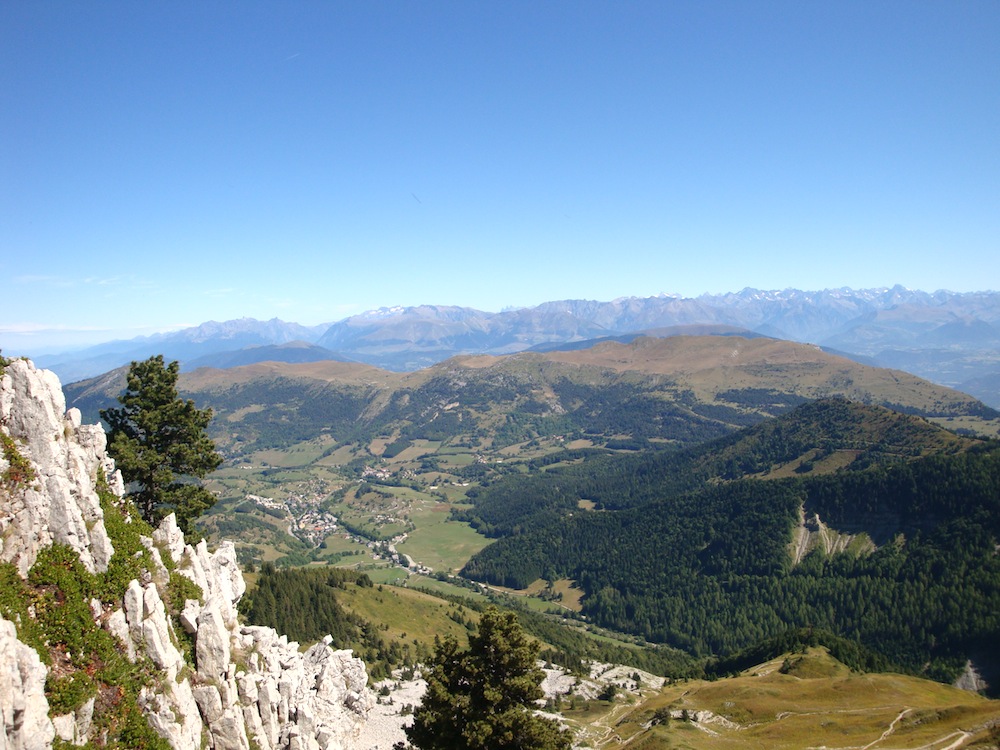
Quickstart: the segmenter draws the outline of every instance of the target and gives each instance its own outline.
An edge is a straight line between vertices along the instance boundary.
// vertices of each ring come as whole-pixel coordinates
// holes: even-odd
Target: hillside
[[[413,373],[399,374],[359,364],[326,361],[297,364],[270,362],[223,370],[206,368],[181,376],[181,391],[219,414],[217,439],[223,448],[240,451],[288,445],[329,431],[341,442],[394,434],[405,439],[464,438],[488,450],[547,436],[575,434],[602,441],[624,437],[664,440],[684,444],[702,442],[785,411],[809,399],[838,396],[936,418],[968,417],[982,427],[997,414],[971,397],[901,372],[862,365],[811,346],[765,338],[748,339],[735,336],[683,336],[660,339],[641,337],[629,343],[603,342],[584,350],[459,357]],[[95,419],[97,409],[112,403],[117,391],[116,380],[108,376],[67,386],[68,401]]]
[[[778,478],[816,476],[845,470],[858,471],[869,467],[929,455],[958,453],[983,444],[981,440],[963,437],[916,417],[882,407],[868,406],[840,399],[823,399],[801,405],[787,414],[715,440],[681,450],[627,455],[598,455],[581,452],[534,461],[527,476],[510,477],[468,494],[475,506],[461,516],[489,536],[506,536],[516,527],[527,528],[552,515],[565,516],[575,512],[583,502],[598,509],[621,510],[668,496],[694,491],[711,484],[746,478]],[[550,461],[562,458],[559,464],[549,466]]]
[[[204,369],[182,376],[182,392],[217,411],[213,431],[231,463],[212,480],[221,503],[201,521],[203,530],[240,536],[241,560],[349,564],[372,543],[380,557],[399,558],[387,545],[438,571],[463,570],[470,577],[521,589],[539,578],[574,581],[582,595],[580,613],[601,625],[703,654],[729,654],[789,624],[815,623],[868,643],[908,670],[928,661],[935,676],[949,676],[995,624],[989,615],[966,621],[945,635],[947,596],[961,595],[990,608],[991,562],[978,577],[933,576],[933,585],[914,588],[896,577],[923,576],[944,551],[978,571],[989,538],[966,530],[971,513],[994,513],[978,484],[964,488],[981,503],[944,523],[935,515],[915,524],[923,499],[891,496],[889,508],[864,506],[860,523],[840,497],[848,486],[869,495],[884,483],[934,492],[943,474],[990,475],[990,464],[960,457],[977,442],[932,426],[925,417],[992,420],[993,412],[969,397],[898,372],[864,366],[805,345],[762,338],[710,336],[604,342],[584,350],[460,357],[418,372],[401,374],[349,363],[263,363],[227,370]],[[898,631],[911,610],[936,613],[916,637]],[[892,614],[887,626],[875,610],[857,610],[857,596]],[[510,537],[488,546],[467,524],[492,537]],[[894,557],[892,541],[902,534],[904,554]],[[810,398],[850,396],[863,403]],[[874,580],[862,595],[857,579]],[[920,458],[906,470],[893,463]],[[956,548],[958,533],[969,542]]]
[[[98,747],[220,747],[285,747],[289,737],[350,748],[376,697],[366,688],[363,664],[321,642],[303,651],[267,627],[241,627],[233,611],[244,590],[233,546],[186,545],[170,519],[155,531],[123,515],[120,477],[102,484],[109,464],[98,428],[81,425],[77,413],[64,411],[57,382],[23,362],[14,362],[0,381],[4,444],[0,492],[4,513],[0,646],[3,734],[10,748],[49,747],[54,739]],[[524,612],[524,626],[549,647],[546,658],[616,659],[635,666],[589,663],[578,675],[550,669],[549,703],[586,744],[652,748],[746,746],[747,740],[771,747],[801,747],[803,738],[832,743],[845,735],[860,743],[891,736],[895,746],[915,748],[935,741],[989,742],[1000,713],[995,702],[928,682],[894,675],[857,675],[819,650],[791,653],[732,678],[706,682],[685,677],[698,671],[687,655],[615,642],[597,632],[564,627],[558,619]],[[406,660],[438,632],[463,632],[474,626],[477,598],[447,602],[420,592],[378,588],[366,575],[312,568],[303,576],[327,587],[336,600],[323,610],[345,626],[340,636],[381,658]],[[785,434],[806,436],[812,421],[828,440],[838,428],[892,445],[898,456],[966,449],[973,441],[943,434],[916,419],[886,414],[881,409],[830,402],[810,405],[789,416]],[[979,455],[969,451],[938,459],[935,471],[914,475],[911,483],[887,474],[885,487],[932,486],[935,473],[950,478],[965,507],[980,507],[980,485],[945,462]],[[811,500],[826,517],[855,516],[857,508],[843,506],[842,497],[828,487],[813,491]],[[960,516],[946,492],[926,505],[909,505],[909,514],[932,519]],[[954,594],[968,606],[965,590],[978,584],[976,569],[957,556],[953,563],[970,582]],[[284,608],[292,625],[316,628],[303,609]],[[400,697],[398,677],[379,686],[380,698]],[[751,432],[762,442],[777,430],[770,423]],[[682,680],[664,683],[646,668],[677,675]],[[726,564],[714,551],[705,558],[706,567]],[[282,577],[273,590],[296,595]],[[980,620],[985,611],[973,607],[965,619]],[[674,554],[678,546],[661,535],[658,540]],[[956,586],[954,576],[942,575],[942,586]],[[623,517],[625,511],[591,516]],[[734,514],[735,526],[749,526]]]
[[[538,579],[572,579],[583,592],[581,613],[596,623],[702,653],[728,654],[790,626],[814,625],[862,642],[901,667],[947,678],[970,658],[982,658],[1000,635],[1000,564],[994,550],[1000,535],[1000,448],[936,436],[935,429],[900,416],[833,402],[821,402],[738,437],[676,454],[594,458],[534,477],[504,479],[480,492],[465,517],[502,538],[473,557],[462,573],[472,578],[521,589]],[[811,466],[788,477],[761,481],[790,460],[800,469]],[[879,455],[864,451],[872,437]],[[842,451],[853,460],[831,459]]]
[[[831,657],[823,648],[808,648],[757,664],[735,677],[712,682],[693,680],[666,686],[662,691],[634,706],[621,705],[608,725],[612,725],[619,741],[611,744],[633,750],[657,750],[680,747],[696,750],[725,750],[729,748],[759,748],[797,750],[806,747],[890,747],[902,750],[924,750],[928,748],[996,747],[1000,735],[996,703],[946,686],[896,674],[858,674]]]

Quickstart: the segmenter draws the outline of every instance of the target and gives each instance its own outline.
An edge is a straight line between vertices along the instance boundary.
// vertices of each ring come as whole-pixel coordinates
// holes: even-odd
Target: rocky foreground
[[[112,606],[95,598],[88,603],[95,623],[116,637],[121,650],[133,661],[150,660],[157,676],[139,692],[139,705],[149,724],[174,750],[249,750],[254,747],[264,750],[347,750],[363,747],[358,738],[376,698],[367,685],[366,665],[347,651],[334,651],[326,641],[300,653],[298,645],[270,628],[242,626],[235,607],[246,590],[231,542],[210,553],[205,543],[187,544],[171,515],[143,543],[151,562]],[[120,499],[124,483],[106,452],[105,434],[99,425],[82,425],[79,410],[67,410],[59,381],[52,373],[36,369],[30,361],[7,362],[0,380],[0,430],[5,435],[0,475],[0,562],[12,564],[25,579],[43,549],[55,543],[70,547],[90,574],[106,572],[115,552],[96,488],[103,479]],[[52,747],[55,737],[79,745],[96,741],[95,695],[67,714],[53,716],[44,689],[55,660],[18,639],[23,625],[0,617],[0,750],[32,750]],[[200,588],[200,597],[187,599],[178,617],[169,617],[165,602],[172,569]]]

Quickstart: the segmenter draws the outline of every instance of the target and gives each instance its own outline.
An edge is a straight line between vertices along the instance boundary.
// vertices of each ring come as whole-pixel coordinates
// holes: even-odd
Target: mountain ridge
[[[992,612],[1000,594],[996,542],[1000,527],[1000,443],[958,439],[921,421],[880,408],[834,400],[809,403],[790,413],[713,442],[680,451],[625,455],[587,455],[526,476],[509,475],[470,496],[475,505],[461,516],[498,540],[475,554],[462,570],[463,577],[522,590],[539,580],[570,579],[582,590],[582,614],[591,622],[685,649],[724,656],[789,627],[815,626],[862,643],[904,669],[949,681],[996,636],[1000,622]]]
[[[398,371],[413,371],[461,354],[508,354],[529,349],[687,326],[731,327],[777,338],[817,344],[886,366],[901,366],[924,378],[956,388],[968,382],[991,383],[989,376],[1000,373],[1000,292],[926,292],[898,286],[856,290],[848,288],[815,291],[743,289],[739,292],[685,297],[674,295],[619,298],[613,301],[563,300],[493,313],[462,306],[430,305],[383,307],[328,324],[303,326],[274,319],[264,322],[248,318],[208,323],[173,333],[105,344],[76,352],[34,358],[70,383],[155,354],[182,361],[182,369],[190,369],[189,360],[225,352],[299,340],[331,350],[332,355]],[[976,392],[991,405],[1000,408],[1000,390],[988,385]]]
[[[352,436],[399,433],[404,439],[463,437],[491,450],[533,439],[572,436],[600,443],[621,438],[688,443],[712,438],[783,412],[807,400],[835,396],[886,406],[931,418],[976,420],[965,425],[988,432],[996,413],[970,396],[902,372],[862,365],[812,346],[762,337],[681,336],[668,338],[639,337],[626,344],[607,340],[585,350],[516,353],[509,355],[461,355],[416,372],[398,373],[359,363],[324,361],[298,363],[262,362],[224,370],[205,368],[181,374],[179,387],[183,395],[215,410],[220,433],[216,439],[225,447],[239,434],[244,449],[315,437],[325,428],[343,440]],[[113,375],[64,386],[69,403],[95,419],[99,409],[111,406],[124,384],[124,370]]]

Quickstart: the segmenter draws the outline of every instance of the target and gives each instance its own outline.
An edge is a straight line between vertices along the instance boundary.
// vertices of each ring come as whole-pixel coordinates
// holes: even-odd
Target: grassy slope
[[[553,353],[547,356],[564,363],[594,365],[621,371],[640,372],[673,376],[708,401],[721,391],[754,387],[765,387],[799,393],[812,399],[835,394],[861,401],[867,396],[876,402],[889,401],[931,411],[941,407],[958,408],[975,401],[971,397],[900,371],[870,367],[824,352],[816,347],[768,338],[710,337],[691,336],[662,339],[641,338],[630,344],[605,343],[583,351]]]
[[[661,748],[689,748],[693,750],[722,750],[728,748],[792,749],[807,748],[920,748],[995,747],[995,740],[989,740],[990,726],[1000,722],[1000,702],[930,681],[893,674],[854,674],[821,649],[812,649],[806,654],[789,655],[790,669],[782,674],[783,657],[754,668],[739,676],[714,682],[692,681],[665,687],[662,692],[629,710],[616,721],[615,731],[629,750],[657,750]],[[657,709],[670,709],[676,718],[665,724],[647,726]],[[692,719],[697,714],[700,722],[684,722],[678,715],[685,708]]]
[[[452,506],[448,503],[423,504],[411,510],[410,517],[417,528],[407,536],[406,540],[397,546],[398,551],[437,571],[458,571],[477,552],[487,545],[490,540],[478,534],[466,524],[449,521],[449,513]]]
[[[455,636],[463,645],[467,643],[468,631],[464,626],[448,616],[449,613],[460,613],[463,618],[478,621],[478,613],[461,606],[452,605],[443,600],[422,592],[393,586],[383,585],[370,588],[350,586],[345,590],[336,592],[338,600],[346,609],[388,629],[384,631],[385,638],[412,644],[419,644],[429,648],[433,647],[435,637]]]

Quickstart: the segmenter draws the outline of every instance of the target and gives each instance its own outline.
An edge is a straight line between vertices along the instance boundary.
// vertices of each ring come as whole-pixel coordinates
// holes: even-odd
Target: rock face
[[[51,747],[55,734],[52,722],[48,716],[48,703],[44,695],[44,687],[47,670],[34,650],[17,640],[14,624],[0,617],[0,717],[5,732],[0,737],[0,748],[22,748],[29,750]]]
[[[364,664],[348,651],[333,651],[329,639],[304,651],[271,628],[241,626],[235,608],[246,590],[231,542],[212,552],[203,541],[196,545],[186,544],[173,516],[167,517],[144,544],[155,562],[141,580],[131,580],[119,607],[107,613],[95,600],[94,617],[116,637],[132,660],[146,656],[161,673],[153,687],[143,688],[139,702],[151,726],[176,749],[261,750],[351,750],[374,701]],[[101,426],[83,426],[75,409],[64,415],[65,402],[57,378],[25,361],[9,362],[0,383],[0,428],[32,467],[35,479],[20,485],[0,484],[0,560],[13,563],[23,578],[44,546],[57,542],[71,546],[91,573],[105,570],[113,553],[95,485],[102,471],[116,494],[123,495],[122,481],[105,451],[106,439]],[[51,748],[54,736],[82,746],[90,739],[93,699],[70,715],[51,717],[44,691],[47,668],[34,650],[17,639],[15,624],[0,618],[0,750]],[[162,599],[172,568],[199,586],[203,597],[187,601],[178,620],[185,634],[177,632]],[[179,645],[185,637],[193,640],[193,663],[187,662]],[[8,458],[0,456],[0,475],[11,466]]]
[[[0,387],[0,425],[5,433],[17,443],[18,452],[33,465],[37,479],[21,492],[5,495],[0,513],[0,559],[15,563],[24,576],[37,557],[38,550],[54,542],[65,543],[77,550],[85,567],[92,572],[105,570],[113,550],[103,524],[103,516],[94,486],[99,469],[104,469],[107,477],[115,477],[118,493],[122,491],[120,479],[105,451],[106,438],[100,425],[81,425],[79,409],[65,412],[65,400],[58,380],[50,371],[38,370],[28,361],[18,360],[7,365]],[[6,468],[7,459],[0,457],[0,473]]]

